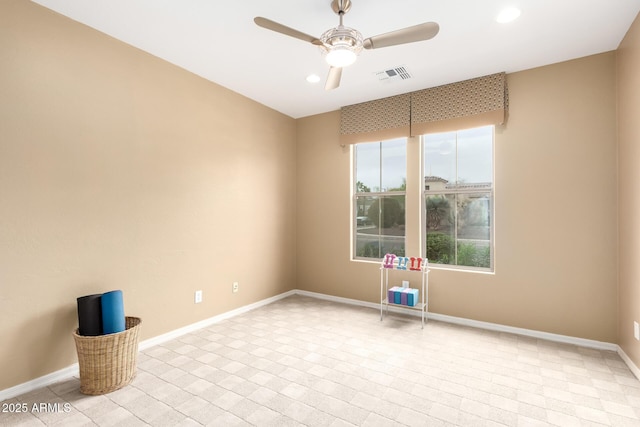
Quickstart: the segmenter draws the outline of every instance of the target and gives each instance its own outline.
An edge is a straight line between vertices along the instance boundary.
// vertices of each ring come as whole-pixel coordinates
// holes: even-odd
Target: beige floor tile
[[[610,414],[617,415],[637,420],[639,426],[640,424],[640,420],[637,416],[633,408],[632,408],[627,405],[615,402],[608,401],[606,400],[602,400],[602,405],[604,410]]]
[[[122,407],[118,407],[113,410],[105,414],[99,415],[101,416],[92,419],[97,425],[109,427],[111,426],[132,425],[145,425],[146,423],[133,415],[130,411]]]
[[[518,413],[503,409],[499,407],[492,406],[489,411],[487,419],[495,422],[501,424],[509,426],[513,426],[517,425]]]
[[[606,412],[601,410],[588,407],[580,406],[576,406],[576,416],[583,420],[590,421],[606,425],[610,425],[610,420]]]
[[[460,411],[470,414],[482,419],[487,419],[491,406],[487,404],[483,403],[470,399],[464,398],[460,405]]]
[[[327,413],[317,409],[314,409],[307,417],[302,423],[302,425],[310,427],[325,427],[331,424],[335,419],[335,417]]]
[[[563,427],[577,427],[581,426],[581,422],[579,418],[575,416],[569,415],[564,413],[551,410],[547,410],[547,419],[550,424],[554,426]]]
[[[234,392],[230,391],[227,391],[224,393],[212,403],[221,408],[228,411],[232,407],[239,403],[241,401],[245,399],[244,397]]]
[[[346,425],[493,426],[640,426],[640,383],[616,353],[432,321],[421,330],[418,319],[391,313],[380,323],[378,311],[295,295],[140,352],[138,362],[138,374],[130,386],[102,396],[86,396],[79,393],[79,378],[74,378],[22,395],[13,402],[70,403],[71,413],[9,414],[0,423],[35,425],[85,425],[180,425],[341,426]]]
[[[202,398],[197,396],[193,396],[193,397],[183,402],[175,407],[176,410],[190,418],[195,419],[194,417],[203,412],[204,408],[208,407],[212,404],[206,400]]]
[[[30,412],[30,410],[26,412],[15,412],[14,409],[7,409],[9,412],[2,413],[0,416],[0,420],[3,425],[12,426],[41,426],[45,425],[38,417]],[[2,403],[15,403],[13,399]]]
[[[253,425],[259,425],[263,423],[266,425],[273,423],[282,415],[266,407],[258,406],[257,409],[252,411],[244,417],[244,420]]]
[[[230,427],[238,427],[253,426],[250,423],[240,418],[233,414],[228,412],[224,412],[224,413],[210,420],[205,424],[206,426],[217,427],[221,426]]]
[[[282,409],[280,412],[290,418],[300,423],[304,422],[305,418],[306,420],[315,409],[300,402],[295,401],[291,401],[291,403]]]
[[[47,425],[57,426],[64,427],[82,427],[96,425],[93,421],[84,414],[77,412],[73,413],[73,412],[56,422],[52,423],[47,423]]]

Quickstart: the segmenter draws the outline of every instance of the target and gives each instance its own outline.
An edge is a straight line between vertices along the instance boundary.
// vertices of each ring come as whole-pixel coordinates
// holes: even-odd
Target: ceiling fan
[[[308,42],[319,47],[325,55],[325,59],[330,66],[328,77],[325,86],[325,90],[332,90],[339,86],[343,68],[354,63],[362,49],[374,49],[432,39],[439,32],[439,25],[434,22],[428,22],[363,39],[362,34],[357,30],[343,26],[343,17],[351,8],[352,4],[351,0],[331,0],[331,7],[334,12],[339,15],[339,25],[326,31],[318,38],[299,31],[263,17],[254,17],[254,22],[260,27]]]

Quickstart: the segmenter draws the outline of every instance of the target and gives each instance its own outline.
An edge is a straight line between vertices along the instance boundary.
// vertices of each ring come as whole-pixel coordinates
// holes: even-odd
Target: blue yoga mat
[[[116,290],[110,292],[104,293],[101,298],[102,310],[102,325],[104,334],[108,334],[122,332],[125,330],[125,319],[123,299],[123,294],[121,290]]]
[[[101,294],[95,294],[77,298],[77,306],[79,329],[79,335],[86,336],[97,336],[102,334],[102,319],[101,298]]]

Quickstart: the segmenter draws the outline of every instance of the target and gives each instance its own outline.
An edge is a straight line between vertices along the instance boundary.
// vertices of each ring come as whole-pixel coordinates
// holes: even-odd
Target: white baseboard
[[[352,305],[354,305],[377,309],[380,309],[380,304],[373,303],[365,301],[335,296],[303,290],[295,290],[295,294],[325,300]],[[403,312],[406,311],[408,312],[410,310],[403,310]],[[396,307],[390,307],[391,310]]]
[[[49,374],[39,377],[27,382],[0,391],[0,402],[32,391],[67,379],[79,375],[79,367],[77,362],[75,364]]]
[[[238,308],[204,320],[143,341],[139,342],[139,350],[143,350],[168,341],[219,322],[269,304],[295,294],[295,289],[287,292],[244,306]],[[0,402],[67,379],[71,377],[79,375],[79,369],[78,362],[72,365],[52,373],[26,382],[4,390],[0,390]]]
[[[516,327],[486,322],[429,312],[426,317],[433,320],[476,328],[508,333],[557,342],[575,345],[577,346],[617,352],[619,348],[617,344],[586,339]],[[380,304],[339,297],[306,291],[296,290],[296,294],[337,302],[380,309]],[[393,306],[389,306],[389,311],[401,313],[414,316],[421,316],[421,312],[417,310]]]
[[[522,328],[468,319],[434,313],[429,313],[428,318],[435,320],[488,330],[507,333],[556,342],[574,345],[589,348],[616,352],[618,348],[617,344],[575,337]]]
[[[622,348],[618,346],[617,352],[638,380],[640,380],[640,370],[628,356],[623,350]]]
[[[428,312],[427,319],[462,325],[482,329],[502,332],[597,349],[617,352],[633,373],[640,381],[640,370],[617,344],[610,343],[556,334],[480,321]],[[222,321],[272,303],[295,294],[341,303],[376,309],[380,309],[380,304],[301,290],[292,290],[287,292],[244,306],[140,342],[139,349],[143,350]],[[66,379],[78,374],[78,363],[52,373],[0,391],[0,402],[9,399]],[[389,311],[416,316],[421,316],[421,311],[390,306]]]
[[[219,322],[247,312],[266,305],[295,294],[295,289],[287,292],[244,306],[238,308],[221,314],[186,326],[169,332],[140,342],[139,346],[139,350],[144,350],[149,348],[169,341],[176,338]]]

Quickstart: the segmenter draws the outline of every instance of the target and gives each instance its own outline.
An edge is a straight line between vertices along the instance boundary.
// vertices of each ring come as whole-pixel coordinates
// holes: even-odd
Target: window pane
[[[429,177],[440,178],[442,183],[456,183],[456,132],[445,133],[425,135],[423,139],[424,143],[424,168],[425,180],[429,181]],[[425,186],[431,185],[426,181]],[[429,189],[433,191],[434,187]]]
[[[356,196],[356,220],[355,253],[356,257],[381,258],[380,252],[379,229],[376,224],[379,222],[378,214],[369,208],[375,203],[379,204],[377,196]]]
[[[357,144],[355,148],[356,152],[356,192],[371,192],[404,191],[406,186],[406,139],[398,139],[374,143]]]
[[[470,194],[459,194],[457,202],[458,210],[458,239],[486,240],[490,240],[490,193],[472,193]]]
[[[466,194],[428,195],[426,199],[427,258],[434,263],[468,266],[489,268],[491,264],[490,249],[491,221],[491,193],[471,193]]]
[[[492,149],[493,133],[493,126],[475,128],[458,132],[458,182],[467,184],[490,183],[493,181]]]
[[[405,195],[398,195],[396,196],[386,196],[379,199],[380,217],[379,226],[381,237],[381,248],[380,257],[387,253],[393,253],[399,256],[404,256],[405,252]],[[370,208],[376,209],[375,204]]]
[[[456,204],[455,195],[449,194],[447,195],[430,195],[426,196],[426,244],[426,256],[430,262],[444,264],[455,264],[455,210]]]
[[[459,265],[490,268],[490,239],[491,197],[490,193],[481,194],[475,193],[469,194],[457,194],[457,208],[458,212],[457,217],[457,264]]]
[[[382,141],[382,169],[381,173],[382,183],[382,191],[405,191],[406,187],[406,139]]]
[[[356,196],[356,245],[355,252],[357,257],[375,258],[379,259],[386,253],[394,253],[399,256],[404,256],[405,236],[405,195],[399,196],[386,196],[382,197],[372,196]]]
[[[356,192],[376,192],[380,191],[380,154],[381,148],[379,143],[372,143],[368,144],[357,144],[355,147],[356,169],[355,173],[356,177]]]

